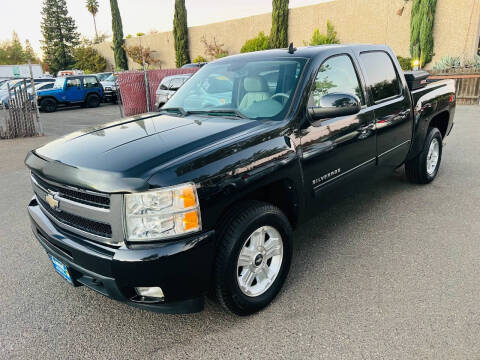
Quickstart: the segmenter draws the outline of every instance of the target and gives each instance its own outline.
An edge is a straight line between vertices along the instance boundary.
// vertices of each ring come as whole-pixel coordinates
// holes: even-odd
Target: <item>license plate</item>
[[[51,255],[49,255],[50,258],[52,262],[53,266],[57,273],[58,273],[71,284],[73,285],[73,281],[72,280],[69,272],[67,267],[61,262],[57,259]]]

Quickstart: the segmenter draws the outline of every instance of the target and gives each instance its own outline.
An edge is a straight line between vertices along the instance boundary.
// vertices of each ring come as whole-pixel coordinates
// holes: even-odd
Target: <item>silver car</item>
[[[155,108],[160,109],[170,98],[193,74],[189,73],[187,74],[181,74],[164,77],[156,91],[156,97]]]

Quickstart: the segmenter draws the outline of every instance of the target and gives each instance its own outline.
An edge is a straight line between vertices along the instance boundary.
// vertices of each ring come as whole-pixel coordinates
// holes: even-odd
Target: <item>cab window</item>
[[[98,87],[98,81],[96,77],[85,77],[83,80],[83,87],[86,88],[94,88]]]
[[[360,58],[365,68],[367,79],[374,101],[377,102],[400,95],[401,91],[400,82],[391,59],[388,54],[382,51],[376,51],[372,52],[368,52],[360,54]]]
[[[348,55],[339,55],[327,59],[320,67],[314,83],[310,101],[312,102],[313,106],[320,106],[320,99],[324,96],[331,93],[344,93],[357,96],[360,100],[361,104],[364,106],[365,102],[363,94],[357,74],[351,59]]]

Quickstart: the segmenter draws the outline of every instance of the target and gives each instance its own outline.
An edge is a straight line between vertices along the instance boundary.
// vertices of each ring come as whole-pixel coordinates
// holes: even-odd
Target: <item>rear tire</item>
[[[288,220],[281,210],[270,204],[257,201],[250,201],[244,204],[228,217],[223,228],[218,232],[220,236],[215,264],[214,279],[216,298],[225,309],[241,316],[249,315],[267,306],[277,295],[284,283],[289,271],[292,255],[292,230]]]
[[[48,113],[55,112],[57,107],[57,104],[55,100],[47,98],[48,99],[43,99],[40,104],[40,109],[44,112]]]
[[[407,177],[410,182],[418,184],[427,184],[433,181],[437,175],[440,166],[442,154],[442,136],[440,132],[437,128],[430,128],[427,134],[424,146],[420,154],[405,163],[405,172]]]
[[[99,106],[101,102],[101,100],[99,96],[95,95],[89,95],[86,100],[85,103],[87,107],[91,108],[95,108]]]

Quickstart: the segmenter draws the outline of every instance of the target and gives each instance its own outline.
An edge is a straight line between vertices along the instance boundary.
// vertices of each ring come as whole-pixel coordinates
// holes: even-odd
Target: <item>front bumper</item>
[[[104,91],[104,99],[113,100],[117,99],[117,92],[115,91]]]
[[[133,306],[164,313],[189,313],[202,311],[204,303],[204,296],[209,289],[213,266],[215,232],[211,231],[186,238],[152,246],[142,246],[114,248],[98,244],[91,241],[63,231],[59,231],[42,211],[34,198],[28,207],[34,235],[47,252],[65,264],[69,269],[75,286],[84,285],[106,296]],[[164,301],[155,303],[139,301],[133,287],[148,287],[150,286],[162,287],[165,297]]]

